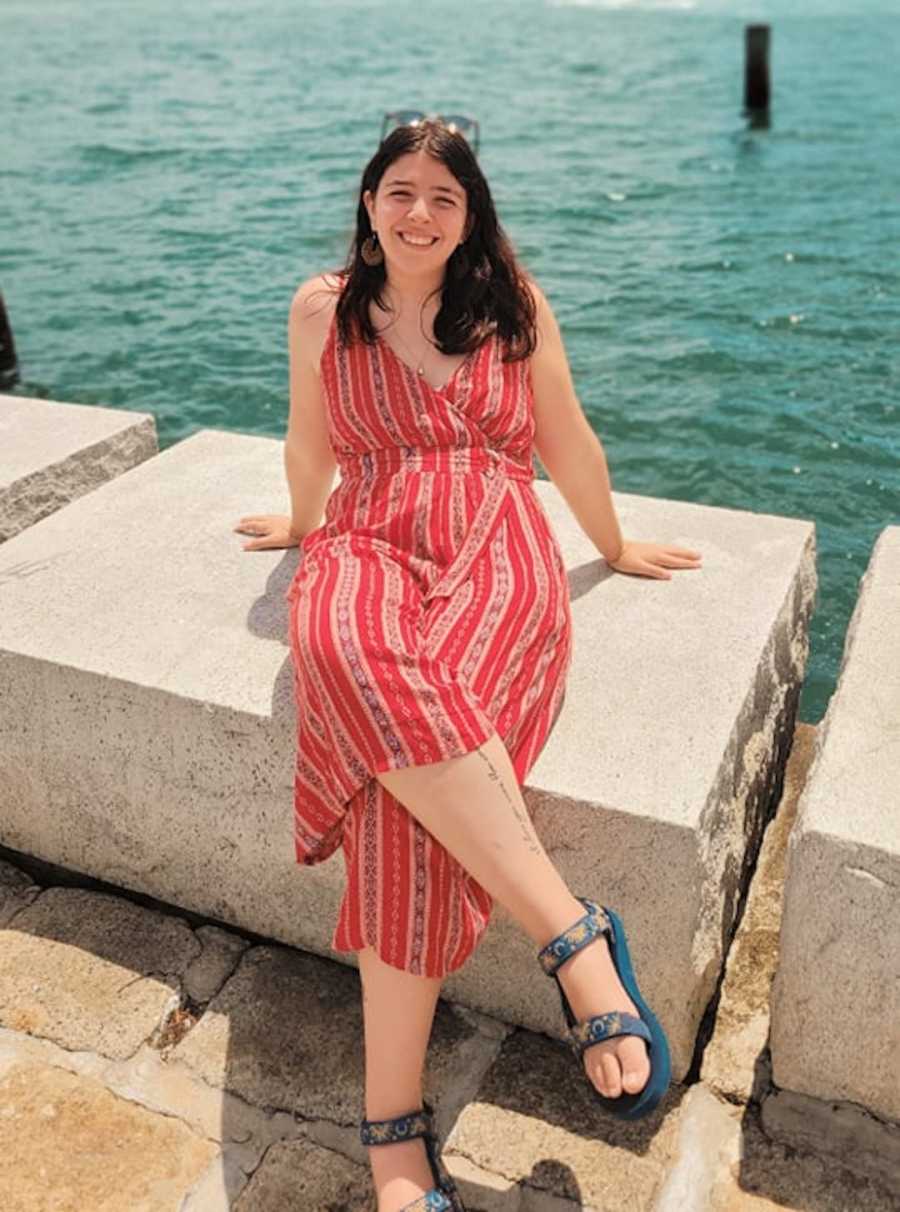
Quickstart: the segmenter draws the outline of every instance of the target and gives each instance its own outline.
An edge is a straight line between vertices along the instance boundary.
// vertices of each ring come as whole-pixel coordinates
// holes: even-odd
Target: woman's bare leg
[[[497,901],[503,905],[540,948],[584,914],[584,907],[571,893],[539,841],[524,802],[507,749],[496,731],[480,748],[459,758],[380,773],[375,776],[480,884]],[[617,976],[607,944],[600,940],[576,953],[556,971],[577,1019],[616,1010],[638,1013]],[[609,1098],[641,1090],[650,1076],[646,1045],[640,1038],[625,1036],[591,1047],[584,1055],[584,1068],[597,1088]]]
[[[365,1041],[365,1118],[377,1120],[391,1118],[421,1108],[423,1095],[423,1069],[442,978],[423,978],[384,963],[371,946],[357,953],[362,988]],[[435,1185],[422,1138],[409,1141],[369,1147],[369,1155],[379,1212],[396,1212]]]

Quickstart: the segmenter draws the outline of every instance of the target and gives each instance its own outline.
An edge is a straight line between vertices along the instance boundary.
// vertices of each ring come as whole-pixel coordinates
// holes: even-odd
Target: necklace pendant
[[[417,367],[417,372],[419,376],[424,376],[425,370],[424,365],[420,364]]]

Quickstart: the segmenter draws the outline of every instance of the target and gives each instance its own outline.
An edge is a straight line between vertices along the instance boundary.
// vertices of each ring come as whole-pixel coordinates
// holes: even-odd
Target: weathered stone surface
[[[195,1136],[179,1119],[154,1113],[110,1093],[99,1081],[47,1065],[23,1061],[0,1074],[0,1184],[3,1212],[178,1212],[185,1195],[218,1151],[215,1143]]]
[[[193,1000],[199,1003],[207,1002],[220,990],[225,981],[235,968],[242,954],[249,946],[248,941],[233,933],[213,926],[198,926],[194,932],[203,947],[202,953],[191,964],[184,974],[183,983],[185,993]]]
[[[834,1159],[862,1179],[869,1177],[883,1184],[896,1194],[896,1207],[900,1209],[900,1125],[889,1121],[879,1121],[861,1108],[847,1103],[829,1102],[788,1091],[775,1091],[762,1104],[762,1124],[769,1136],[791,1147]]]
[[[656,1112],[645,1120],[630,1124],[605,1113],[593,1099],[588,1079],[564,1045],[518,1030],[507,1039],[497,1059],[485,1075],[475,1097],[462,1111],[445,1144],[444,1159],[457,1181],[467,1206],[482,1207],[484,1194],[458,1161],[461,1157],[479,1169],[499,1176],[508,1186],[503,1198],[514,1188],[536,1191],[605,1212],[637,1212],[648,1208],[669,1164],[677,1136],[678,1105],[684,1092],[676,1086]]]
[[[875,1171],[863,1175],[841,1165],[838,1161],[773,1141],[761,1128],[757,1109],[736,1107],[718,1099],[700,1084],[691,1087],[681,1107],[677,1154],[659,1193],[647,1210],[654,1212],[775,1212],[779,1209],[809,1212],[898,1212],[897,1185],[881,1181]]]
[[[205,1083],[185,1066],[166,1063],[158,1051],[145,1044],[131,1057],[116,1061],[88,1051],[71,1052],[50,1040],[0,1027],[0,1076],[23,1063],[38,1068],[59,1069],[101,1085],[118,1098],[183,1123],[196,1137],[218,1144],[219,1150],[178,1212],[228,1212],[272,1140],[301,1135],[294,1119],[286,1115],[271,1115]],[[0,1107],[0,1150],[3,1136],[2,1111]],[[332,1142],[327,1138],[319,1142],[330,1148]]]
[[[33,901],[40,891],[39,887],[33,883],[30,876],[4,860],[0,860],[0,927],[5,926],[17,912]]]
[[[900,1200],[896,1193],[899,1188],[881,1183],[875,1175],[863,1176],[841,1165],[838,1161],[810,1152],[801,1151],[772,1140],[761,1130],[755,1117],[746,1115],[741,1123],[740,1158],[720,1168],[719,1177],[702,1212],[834,1212],[899,1212]],[[682,1212],[694,1212],[689,1204]]]
[[[344,1209],[348,1212],[356,1212],[375,1207],[368,1166],[358,1165],[337,1153],[305,1140],[277,1142],[269,1148],[261,1164],[234,1205],[234,1212],[311,1212]]]
[[[115,1058],[129,1056],[155,1030],[169,1004],[177,1000],[180,975],[202,948],[185,921],[104,893],[60,887],[47,889],[0,934],[0,1023],[12,1029],[51,1039],[69,1049],[90,1049]]]
[[[652,1205],[653,1212],[708,1212],[710,1194],[731,1162],[740,1156],[740,1114],[736,1108],[719,1100],[701,1084],[690,1087],[681,1105],[674,1160]]]
[[[900,814],[897,807],[900,746],[900,525],[885,529],[876,542],[848,630],[839,682],[819,730],[817,751],[790,840],[778,969],[773,987],[771,1048],[774,1080],[778,1087],[824,1100],[855,1103],[882,1118],[900,1122]]]
[[[355,1125],[363,1113],[363,1027],[359,975],[345,966],[281,946],[261,946],[247,950],[235,972],[188,1035],[170,1051],[172,1058],[188,1064],[209,1083],[232,1091],[257,1106],[279,1108],[307,1117],[320,1117],[343,1125]],[[437,1099],[452,1070],[455,1056],[474,1030],[445,1004],[439,1003],[428,1054],[428,1085]]]
[[[813,758],[816,734],[815,725],[797,724],[785,776],[784,789],[775,818],[768,824],[741,921],[730,948],[713,1033],[703,1056],[701,1078],[705,1085],[735,1103],[745,1103],[758,1096],[758,1065],[768,1044],[770,988],[777,965],[787,841],[796,818],[797,806]]]
[[[275,945],[250,947],[188,1037],[162,1052],[147,1044],[115,1060],[100,1051],[71,1051],[37,1032],[0,1026],[0,1184],[2,1212],[282,1212],[375,1212],[367,1156],[358,1139],[363,1051],[359,979],[348,967]],[[894,1170],[898,1129],[848,1107],[780,1091],[763,1103],[763,1134],[755,1107],[735,1106],[747,1086],[732,1070],[742,1052],[724,1050],[727,1102],[702,1085],[675,1087],[654,1117],[629,1126],[600,1111],[570,1051],[548,1039],[439,1002],[427,1060],[425,1095],[436,1104],[443,1156],[471,1212],[744,1212],[899,1212],[900,1170]],[[21,937],[47,953],[31,965],[39,973],[71,970],[71,962],[53,967],[61,948],[76,952],[90,938],[94,963],[124,966],[125,979],[141,982],[140,968],[171,969],[177,982],[193,969],[213,983],[243,942],[213,927],[200,928],[220,967],[205,959],[194,931],[193,946],[183,947],[185,922],[171,914],[176,932],[168,939],[164,917],[105,894],[50,888],[28,908],[31,932]],[[737,1005],[755,1006],[755,974],[739,963],[727,975]],[[123,1202],[103,1203],[91,1183],[101,1179]],[[802,761],[802,741],[792,755],[788,797]],[[144,1028],[150,1020],[141,1002],[125,1008]],[[51,927],[61,918],[69,924],[64,945]],[[756,873],[763,882],[774,878],[775,858]],[[102,962],[91,929],[108,941]],[[93,978],[103,994],[104,968],[97,966]],[[0,957],[15,930],[0,933]],[[133,941],[140,964],[123,954]],[[0,990],[8,987],[7,971],[0,963]],[[109,1140],[115,1141],[116,1164],[108,1162]],[[124,1183],[115,1167],[131,1165]],[[743,979],[751,985],[745,998],[737,987]],[[110,903],[122,914],[116,925]]]
[[[150,414],[96,406],[58,402],[12,395],[0,395],[0,542],[7,540],[70,502],[157,453],[158,447],[154,417]]]

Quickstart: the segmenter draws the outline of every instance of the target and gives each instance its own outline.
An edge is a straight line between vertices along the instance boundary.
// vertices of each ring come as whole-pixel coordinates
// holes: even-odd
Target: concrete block
[[[88,405],[66,403],[11,395],[0,395],[0,543],[158,452],[155,418],[150,414]]]
[[[245,552],[232,527],[243,513],[286,511],[282,442],[209,430],[196,433],[7,542],[0,552],[0,668],[8,703],[0,721],[0,843],[308,950],[328,954],[345,875],[341,855],[303,870],[294,862],[291,788],[295,747],[293,689],[284,594],[297,566],[297,549]],[[642,988],[670,1033],[676,1078],[689,1066],[698,1024],[713,993],[740,892],[765,820],[779,789],[808,649],[807,627],[815,593],[814,525],[804,520],[615,494],[625,535],[696,547],[705,565],[667,581],[620,575],[608,569],[551,483],[537,480],[535,489],[559,538],[568,570],[576,640],[565,708],[523,791],[537,829],[572,890],[614,906],[623,914]],[[444,996],[507,1021],[560,1036],[563,1026],[555,985],[541,973],[532,943],[498,905],[491,928],[472,960],[446,981]],[[4,575],[27,560],[38,570],[26,579]]]
[[[818,732],[817,750],[789,843],[779,965],[773,988],[771,1052],[776,1086],[823,1100],[852,1102],[887,1120],[900,1120],[900,725],[900,526],[886,528],[876,542],[848,630],[838,685]]]

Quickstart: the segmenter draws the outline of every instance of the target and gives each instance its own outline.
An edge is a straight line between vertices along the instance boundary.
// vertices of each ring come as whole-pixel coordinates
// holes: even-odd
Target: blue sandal
[[[433,1128],[433,1107],[423,1099],[423,1109],[390,1119],[377,1121],[365,1119],[361,1120],[360,1135],[363,1145],[369,1146],[393,1143],[423,1137],[429,1162],[436,1185],[403,1208],[401,1212],[466,1212],[453,1180],[444,1166],[439,1154],[436,1135]]]
[[[622,921],[614,911],[585,898],[577,897],[587,909],[586,914],[539,951],[538,958],[545,972],[556,981],[569,1032],[569,1041],[583,1070],[582,1057],[587,1048],[616,1036],[635,1035],[645,1040],[648,1046],[651,1071],[645,1086],[637,1093],[624,1092],[617,1098],[602,1095],[584,1073],[598,1101],[610,1113],[624,1119],[637,1119],[651,1112],[663,1098],[671,1080],[671,1065],[667,1039],[658,1021],[641,996],[632,967]],[[620,980],[632,1001],[639,1008],[640,1017],[623,1011],[615,1011],[577,1021],[556,972],[559,967],[576,952],[605,933],[612,958]]]

